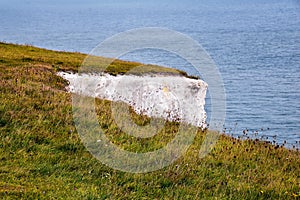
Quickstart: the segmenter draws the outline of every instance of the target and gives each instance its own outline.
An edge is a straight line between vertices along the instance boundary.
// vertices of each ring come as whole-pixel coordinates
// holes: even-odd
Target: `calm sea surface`
[[[225,84],[227,100],[227,113],[225,126],[228,134],[243,135],[243,130],[248,129],[251,136],[258,130],[258,138],[271,140],[275,139],[281,143],[285,140],[291,145],[296,144],[296,140],[300,142],[300,1],[209,1],[172,1],[136,1],[132,0],[116,1],[72,1],[12,0],[1,0],[0,5],[0,41],[32,45],[57,50],[76,51],[88,53],[102,41],[113,35],[133,28],[152,27],[164,27],[184,33],[200,43],[211,56],[219,68]],[[167,52],[146,49],[124,55],[121,59],[140,61],[146,63],[153,63],[182,69],[191,74],[196,74],[185,61],[177,56]],[[209,97],[206,111],[210,112]]]

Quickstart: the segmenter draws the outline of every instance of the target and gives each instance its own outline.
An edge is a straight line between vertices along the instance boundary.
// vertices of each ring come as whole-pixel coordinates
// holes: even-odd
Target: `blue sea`
[[[121,32],[136,28],[151,27],[161,27],[171,29],[182,33],[196,40],[209,54],[216,64],[221,73],[226,91],[226,101],[227,105],[225,125],[226,133],[238,137],[248,137],[243,134],[244,130],[248,130],[248,136],[271,141],[275,140],[281,144],[286,141],[290,147],[294,146],[299,147],[300,139],[300,2],[296,0],[285,0],[221,1],[198,1],[194,0],[180,1],[170,1],[116,0],[112,1],[94,0],[81,1],[77,0],[56,0],[52,1],[34,0],[1,0],[0,5],[0,41],[22,44],[27,44],[50,49],[88,53],[103,40]],[[185,70],[190,74],[199,75],[194,72],[183,59],[168,52],[149,50],[143,50],[123,55],[122,59],[163,65]],[[206,111],[210,112],[209,96]]]

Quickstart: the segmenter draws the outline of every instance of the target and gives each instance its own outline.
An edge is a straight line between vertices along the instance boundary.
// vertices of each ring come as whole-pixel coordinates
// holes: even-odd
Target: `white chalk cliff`
[[[201,80],[191,79],[183,76],[161,75],[145,75],[141,76],[131,75],[122,75],[114,76],[107,74],[77,74],[73,73],[59,72],[58,75],[69,81],[68,90],[73,93],[103,99],[114,101],[121,101],[131,106],[137,114],[142,114],[150,117],[161,118],[171,121],[185,122],[198,127],[205,128],[206,126],[206,113],[204,107],[207,88],[207,83]]]

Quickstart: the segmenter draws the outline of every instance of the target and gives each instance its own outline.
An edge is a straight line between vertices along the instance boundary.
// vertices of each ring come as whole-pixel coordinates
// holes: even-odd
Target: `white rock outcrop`
[[[146,75],[142,76],[128,75],[113,76],[108,74],[79,74],[60,72],[57,74],[70,82],[68,88],[70,92],[92,97],[114,101],[122,101],[129,105],[134,109],[136,113],[146,115],[150,117],[161,118],[171,121],[185,122],[198,127],[205,128],[206,126],[206,113],[204,107],[207,88],[207,84],[201,80],[192,79],[181,76],[163,75]]]

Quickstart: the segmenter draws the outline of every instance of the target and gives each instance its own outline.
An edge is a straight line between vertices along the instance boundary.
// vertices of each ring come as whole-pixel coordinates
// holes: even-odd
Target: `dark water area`
[[[201,44],[214,60],[220,71],[225,85],[227,106],[225,127],[227,133],[235,136],[252,137],[283,143],[287,141],[289,145],[299,147],[300,133],[300,1],[294,1],[208,1],[153,1],[149,2],[128,0],[122,1],[45,1],[39,0],[27,1],[9,0],[0,1],[0,41],[12,42],[22,44],[29,44],[50,49],[81,52],[88,53],[101,42],[112,35],[135,28],[150,27],[165,27],[187,35]],[[174,54],[157,50],[146,49],[126,54],[120,58],[123,59],[163,65],[183,69],[189,73],[198,75],[186,61]],[[208,96],[207,112],[210,113],[210,105]]]

